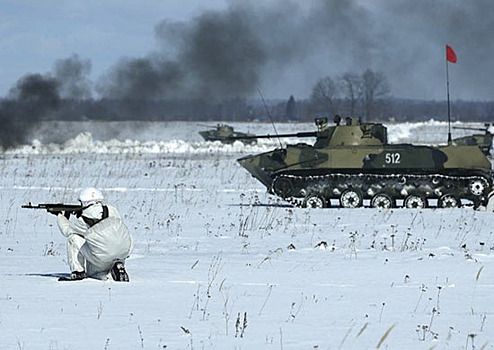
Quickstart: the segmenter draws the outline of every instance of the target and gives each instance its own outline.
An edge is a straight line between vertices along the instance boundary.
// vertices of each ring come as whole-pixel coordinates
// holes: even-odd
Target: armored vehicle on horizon
[[[432,146],[405,144],[388,144],[386,127],[379,123],[364,123],[347,117],[347,125],[340,125],[340,118],[335,116],[335,125],[329,126],[326,118],[315,119],[318,131],[279,135],[262,135],[255,138],[294,137],[316,137],[316,142],[312,145],[301,143],[290,145],[260,154],[244,156],[237,161],[272,193],[297,206],[322,208],[331,206],[331,200],[338,201],[342,208],[354,208],[361,207],[366,199],[373,208],[391,208],[401,205],[407,208],[424,208],[433,204],[441,208],[462,206],[462,200],[469,200],[476,206],[480,205],[485,199],[493,184],[492,169],[490,161],[477,145],[450,145]]]
[[[232,126],[224,124],[218,124],[215,126],[208,126],[213,129],[198,132],[203,137],[205,141],[219,141],[226,144],[232,144],[235,140],[239,140],[245,143],[253,144],[258,142],[253,136],[253,134],[238,132],[236,132]]]

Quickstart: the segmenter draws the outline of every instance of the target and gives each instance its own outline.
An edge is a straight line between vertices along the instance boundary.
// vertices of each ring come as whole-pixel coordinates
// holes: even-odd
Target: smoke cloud
[[[91,61],[88,59],[82,59],[77,55],[73,55],[66,59],[62,59],[55,62],[53,70],[55,79],[57,80],[61,97],[67,99],[87,99],[92,97],[92,85],[89,76],[91,69]]]
[[[204,12],[186,22],[163,21],[155,25],[156,50],[143,57],[121,59],[93,84],[88,79],[91,69],[91,62],[76,55],[55,62],[53,72],[44,75],[34,74],[21,78],[12,89],[9,97],[18,104],[1,104],[0,119],[35,118],[36,111],[39,118],[43,118],[57,108],[60,99],[88,99],[95,93],[97,97],[130,101],[164,100],[169,99],[222,101],[233,98],[255,97],[260,87],[268,97],[287,98],[291,95],[307,98],[316,81],[325,76],[336,76],[348,72],[360,73],[369,68],[384,73],[390,84],[392,95],[397,97],[427,99],[445,99],[445,44],[451,45],[457,53],[458,61],[451,73],[451,90],[453,99],[457,96],[479,100],[492,99],[492,78],[493,68],[490,58],[494,53],[494,41],[490,38],[494,28],[492,18],[494,3],[490,0],[463,1],[457,0],[396,0],[391,2],[386,0],[367,1],[361,0],[314,0],[305,2],[278,0],[262,2],[232,0],[225,10]],[[20,113],[13,105],[23,105]],[[2,136],[2,144],[12,144]]]
[[[20,78],[10,90],[8,97],[0,102],[0,121],[2,125],[0,132],[0,146],[3,150],[28,142],[32,131],[37,128],[39,122],[53,116],[60,106],[63,99],[82,99],[91,97],[90,83],[88,77],[90,72],[91,64],[89,60],[81,60],[76,54],[69,58],[58,60],[54,63],[53,73],[41,74],[28,74]]]
[[[238,8],[232,8],[225,12],[206,12],[190,23],[173,23],[163,22],[158,24],[155,29],[157,40],[164,49],[145,58],[135,59],[123,59],[106,75],[100,80],[97,88],[100,95],[111,98],[132,99],[217,99],[222,100],[245,95],[252,92],[259,80],[260,69],[267,60],[266,49],[253,29],[249,16]],[[171,53],[164,50],[170,47],[174,57],[164,58]]]
[[[25,105],[31,105],[33,109],[39,110],[39,114],[44,115],[46,111],[57,108],[60,102],[60,98],[58,90],[59,88],[59,82],[54,78],[50,76],[44,76],[40,74],[32,74],[22,77],[10,91],[10,98],[19,102],[21,102]]]
[[[166,21],[157,24],[155,32],[160,49],[147,57],[136,59],[123,59],[98,82],[98,91],[102,96],[118,98],[198,98],[219,99],[254,96],[260,85],[271,97],[286,97],[293,93],[306,98],[317,79],[327,75],[340,75],[346,72],[360,73],[369,68],[384,73],[390,82],[393,94],[398,97],[432,99],[443,94],[445,75],[444,44],[449,44],[459,52],[459,66],[452,78],[459,82],[471,82],[466,85],[458,83],[455,88],[458,95],[472,96],[472,85],[480,91],[473,96],[490,96],[492,64],[485,57],[493,54],[494,42],[489,37],[494,28],[490,15],[494,9],[494,2],[487,0],[471,1],[419,0],[412,3],[407,0],[366,2],[354,0],[315,0],[303,4],[287,1],[268,2],[262,5],[243,1],[232,2],[226,10],[205,12],[189,21],[181,23]]]

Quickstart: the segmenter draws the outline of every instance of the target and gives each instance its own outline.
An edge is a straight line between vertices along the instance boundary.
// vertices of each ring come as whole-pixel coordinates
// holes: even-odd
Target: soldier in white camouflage
[[[79,280],[89,277],[99,279],[106,279],[111,278],[116,281],[129,282],[129,277],[125,269],[125,261],[132,251],[133,245],[133,240],[118,211],[113,205],[103,204],[104,197],[101,191],[93,187],[83,189],[80,193],[79,197],[83,210],[74,220],[70,221],[70,214],[64,213],[58,213],[58,224],[61,232],[67,239],[68,262],[71,272],[70,277],[61,280]]]

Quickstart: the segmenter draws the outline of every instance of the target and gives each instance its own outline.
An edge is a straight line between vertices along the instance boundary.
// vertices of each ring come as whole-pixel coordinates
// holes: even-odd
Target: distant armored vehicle
[[[467,136],[456,138],[452,141],[457,145],[476,145],[480,147],[484,154],[489,155],[492,145],[493,139],[493,135],[489,129],[491,124],[486,123],[484,128],[462,127],[452,127],[455,129],[459,129],[479,131],[484,131],[484,134],[475,134]]]
[[[293,137],[316,137],[314,145],[302,143],[291,145],[264,153],[240,158],[238,162],[258,180],[265,185],[268,191],[298,206],[323,208],[331,205],[331,199],[338,200],[341,207],[354,208],[362,206],[365,200],[369,200],[370,206],[377,208],[390,208],[401,205],[407,208],[425,208],[433,203],[440,207],[460,207],[462,199],[470,200],[476,206],[483,202],[491,189],[493,180],[490,161],[477,145],[458,145],[450,144],[437,147],[407,144],[388,144],[386,127],[378,123],[364,123],[348,118],[346,125],[340,125],[340,118],[335,116],[335,125],[329,126],[326,119],[315,119],[319,131],[279,135],[261,135],[256,138]]]
[[[214,129],[204,131],[200,131],[199,134],[207,141],[219,141],[226,144],[232,144],[235,140],[239,140],[245,143],[254,144],[252,143],[257,143],[257,139],[253,138],[253,134],[244,133],[240,132],[236,132],[233,127],[225,124],[219,124],[215,127],[209,126]],[[246,136],[248,138],[242,138]]]

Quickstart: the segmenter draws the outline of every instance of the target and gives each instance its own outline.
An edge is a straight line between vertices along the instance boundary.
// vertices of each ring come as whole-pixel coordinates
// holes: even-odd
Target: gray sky
[[[75,54],[92,61],[92,76],[97,77],[113,65],[123,56],[138,57],[145,55],[157,47],[153,29],[157,23],[165,19],[181,21],[189,19],[207,9],[225,9],[227,0],[146,0],[142,1],[130,0],[43,0],[39,1],[27,0],[0,0],[0,45],[1,49],[0,60],[0,95],[4,95],[21,76],[27,73],[44,73],[50,71],[56,60],[66,58]]]
[[[152,73],[163,79],[170,79],[169,63],[194,72],[180,79],[181,85],[202,84],[201,93],[210,87],[221,93],[230,88],[241,95],[256,94],[256,87],[261,87],[267,98],[287,98],[291,93],[297,98],[307,97],[316,80],[327,75],[334,76],[347,72],[361,72],[368,68],[385,73],[391,85],[392,94],[400,98],[446,99],[445,44],[452,45],[458,57],[458,64],[450,64],[451,99],[493,100],[494,87],[494,41],[491,36],[494,31],[494,1],[488,0],[308,0],[291,1],[285,0],[254,1],[244,0],[147,0],[143,1],[117,0],[42,0],[0,0],[0,95],[5,96],[18,79],[29,73],[47,73],[52,71],[56,61],[75,55],[91,63],[90,79],[95,83],[113,71],[112,83],[106,84],[106,91],[114,96],[125,92],[115,92],[115,86],[123,83],[114,77],[123,72],[135,78],[136,69],[130,70],[129,60],[143,58],[153,66],[166,64],[168,69]],[[233,35],[222,39],[223,46],[206,44],[216,42],[216,38],[208,38],[208,33],[221,36],[225,31]],[[219,67],[210,68],[217,61]],[[163,84],[158,84],[158,89],[164,89]],[[221,76],[218,83],[213,78]]]

